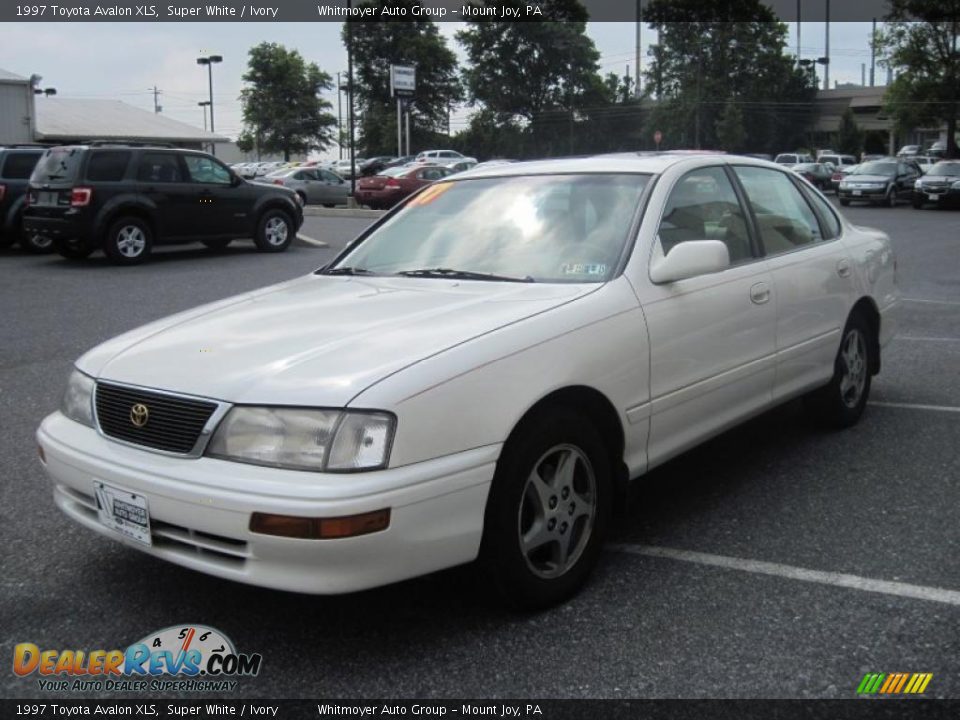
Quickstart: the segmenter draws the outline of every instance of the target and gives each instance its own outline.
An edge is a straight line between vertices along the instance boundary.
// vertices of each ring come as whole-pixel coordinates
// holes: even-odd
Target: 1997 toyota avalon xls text
[[[805,180],[768,162],[727,156],[661,154],[518,163],[467,172],[424,189],[364,233],[330,265],[314,274],[165,318],[102,344],[78,359],[60,410],[44,419],[37,436],[57,505],[77,522],[161,558],[217,576],[274,588],[336,594],[380,585],[479,559],[509,599],[528,608],[556,602],[577,589],[594,565],[617,497],[630,480],[704,440],[789,398],[805,395],[810,412],[836,428],[858,421],[893,327],[890,312],[897,302],[891,245],[884,233],[850,225]]]

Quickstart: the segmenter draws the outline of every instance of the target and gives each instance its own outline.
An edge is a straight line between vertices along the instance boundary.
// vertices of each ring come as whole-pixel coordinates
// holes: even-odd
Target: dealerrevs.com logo
[[[234,690],[239,682],[236,678],[257,676],[261,668],[262,655],[238,653],[230,639],[220,631],[204,625],[172,626],[148,635],[125,649],[66,650],[42,649],[34,643],[19,643],[14,647],[13,672],[23,678],[37,674],[38,690],[51,691],[199,691],[206,692]]]

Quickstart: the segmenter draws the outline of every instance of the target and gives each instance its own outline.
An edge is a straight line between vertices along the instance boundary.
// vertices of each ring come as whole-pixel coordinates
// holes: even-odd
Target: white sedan
[[[353,592],[477,560],[512,603],[535,608],[560,601],[580,587],[595,563],[614,507],[628,483],[687,449],[777,404],[802,395],[814,416],[836,428],[859,420],[894,324],[890,314],[898,301],[891,244],[883,232],[850,225],[820,194],[789,171],[768,162],[727,155],[601,156],[503,165],[463,173],[425,188],[365,232],[330,265],[312,274],[162,319],[97,346],[77,360],[60,410],[46,417],[36,435],[57,506],[72,520],[141,551],[213,575],[272,588],[315,593]]]

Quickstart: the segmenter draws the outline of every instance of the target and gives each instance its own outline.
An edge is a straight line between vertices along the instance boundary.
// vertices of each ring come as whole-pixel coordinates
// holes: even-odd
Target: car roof
[[[622,153],[583,157],[527,161],[472,168],[456,175],[458,179],[513,176],[537,174],[587,173],[630,173],[659,174],[676,165],[696,167],[701,165],[732,162],[783,169],[768,161],[750,157],[697,151],[699,152]]]

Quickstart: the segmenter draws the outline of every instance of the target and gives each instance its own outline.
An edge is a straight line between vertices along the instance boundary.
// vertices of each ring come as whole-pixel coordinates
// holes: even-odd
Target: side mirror
[[[683,241],[672,248],[665,257],[654,262],[650,267],[649,274],[651,281],[657,284],[669,283],[702,275],[719,272],[728,268],[730,264],[728,247],[722,242],[717,240]]]

